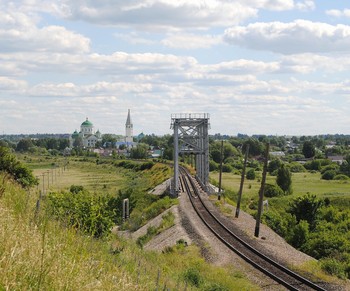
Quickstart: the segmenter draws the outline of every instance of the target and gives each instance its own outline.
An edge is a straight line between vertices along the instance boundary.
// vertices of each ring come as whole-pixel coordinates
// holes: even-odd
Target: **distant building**
[[[333,162],[338,163],[340,166],[344,161],[345,160],[343,156],[328,156],[328,159],[332,161]]]
[[[122,147],[129,149],[135,146],[137,143],[132,140],[134,140],[133,133],[133,125],[130,112],[130,109],[128,109],[128,113],[125,125],[125,137],[121,140],[115,143],[115,147],[118,148],[124,148]]]
[[[269,152],[270,155],[276,157],[281,157],[279,158],[284,157],[285,157],[285,153],[282,151],[276,151],[272,152]]]
[[[71,149],[73,147],[80,146],[88,148],[93,148],[95,147],[97,142],[102,141],[102,139],[100,131],[95,132],[93,124],[86,117],[86,120],[81,124],[79,134],[76,129],[72,135],[71,135],[69,139]]]
[[[97,143],[98,142],[102,142],[102,136],[99,130],[95,133],[93,124],[87,119],[81,124],[79,133],[76,129],[74,132],[69,138],[70,144],[70,148],[77,147],[95,148]],[[134,139],[133,134],[133,124],[131,118],[130,109],[128,109],[128,113],[125,125],[125,136],[119,139],[113,146],[117,148],[122,147],[126,149],[133,148],[136,144],[133,140]],[[104,143],[103,147],[108,147],[108,143]]]
[[[133,125],[131,119],[130,113],[130,109],[128,109],[128,113],[126,122],[125,127],[125,142],[128,143],[133,142]]]

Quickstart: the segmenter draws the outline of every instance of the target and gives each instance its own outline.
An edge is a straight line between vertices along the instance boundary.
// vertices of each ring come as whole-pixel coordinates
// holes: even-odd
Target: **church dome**
[[[73,138],[77,138],[79,135],[79,133],[75,130],[73,134],[70,136]]]
[[[86,118],[86,122],[85,120],[81,125],[81,126],[88,127],[93,126],[93,124],[87,119],[89,118]]]

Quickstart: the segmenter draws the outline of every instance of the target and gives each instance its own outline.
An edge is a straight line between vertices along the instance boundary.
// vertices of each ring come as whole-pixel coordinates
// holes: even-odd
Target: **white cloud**
[[[350,26],[339,24],[335,26],[329,24],[304,20],[296,20],[289,23],[276,22],[264,23],[252,23],[245,27],[241,26],[233,27],[225,31],[224,39],[229,43],[233,45],[240,46],[255,50],[264,50],[271,51],[276,53],[289,54],[313,52],[315,53],[320,52],[324,53],[331,52],[350,52]]]
[[[188,1],[182,0],[178,1],[162,0],[151,0],[143,1],[139,0],[127,1],[122,1],[110,0],[101,2],[88,0],[81,0],[79,1],[66,1],[60,6],[61,14],[70,19],[79,20],[107,25],[126,26],[132,26],[142,30],[185,29],[193,28],[198,29],[209,28],[215,26],[226,26],[236,24],[248,18],[256,16],[257,10],[239,1],[207,0],[198,0]],[[277,2],[282,3],[282,1]]]
[[[173,34],[169,35],[164,39],[160,42],[165,46],[171,48],[189,49],[208,48],[220,44],[222,41],[221,37],[210,35],[206,35],[192,34],[186,33],[188,34]]]
[[[0,11],[0,52],[32,51],[43,52],[80,52],[82,53],[90,51],[90,40],[87,38],[77,33],[68,30],[61,26],[55,26],[51,25],[40,28],[37,25],[35,18],[21,12],[13,11]]]
[[[328,10],[327,9],[326,14],[330,16],[339,18],[342,17],[350,18],[350,9],[339,10],[337,9],[330,9],[332,10]]]
[[[12,79],[8,77],[4,77],[0,76],[0,92],[3,91],[12,91],[21,92],[27,88],[27,82],[23,80]]]
[[[315,4],[313,0],[306,0],[303,2],[297,2],[295,5],[297,9],[305,11],[310,10],[316,9],[315,8]]]

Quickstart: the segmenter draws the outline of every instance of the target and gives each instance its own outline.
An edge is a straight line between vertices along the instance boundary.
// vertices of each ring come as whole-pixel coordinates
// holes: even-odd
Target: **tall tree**
[[[311,141],[305,141],[303,144],[302,153],[304,154],[305,158],[311,158],[315,156],[315,147]]]
[[[277,185],[282,189],[285,194],[291,194],[292,192],[292,182],[291,173],[288,168],[287,169],[283,163],[280,168],[278,170],[276,180]]]

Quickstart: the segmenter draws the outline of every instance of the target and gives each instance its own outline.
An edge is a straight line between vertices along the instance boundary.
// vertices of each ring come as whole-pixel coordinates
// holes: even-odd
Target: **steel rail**
[[[302,283],[315,290],[324,291],[327,290],[321,287],[309,280],[294,272],[261,253],[256,249],[236,235],[221,222],[208,208],[200,196],[197,188],[194,184],[193,180],[191,176],[185,168],[181,167],[180,170],[182,174],[181,176],[182,184],[186,190],[192,205],[198,215],[205,224],[223,243],[249,263],[272,279],[284,286],[290,290],[299,290],[292,285],[263,267],[238,250],[231,244],[226,240],[207,222],[203,216],[199,211],[195,205],[192,195],[190,193],[192,192],[188,183],[183,177],[185,175],[190,183],[192,188],[196,193],[196,197],[198,197],[201,204],[210,216],[228,233],[237,241],[243,246],[253,253],[279,270]]]

